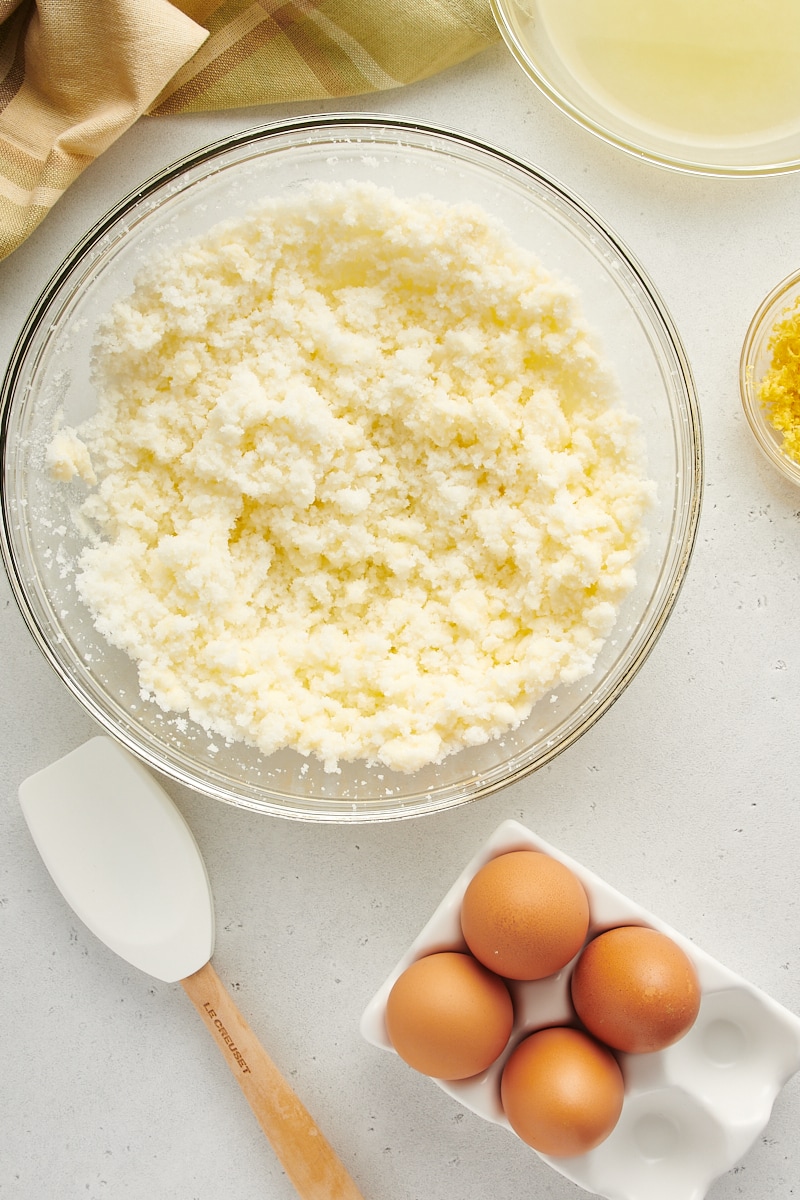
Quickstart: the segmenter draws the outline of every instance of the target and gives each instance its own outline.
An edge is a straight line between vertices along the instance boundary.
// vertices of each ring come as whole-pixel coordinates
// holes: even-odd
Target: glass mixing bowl
[[[703,0],[660,0],[660,4],[639,0],[492,0],[493,12],[502,37],[523,71],[564,113],[597,136],[631,154],[669,168],[708,175],[757,176],[796,170],[800,165],[800,76],[796,70],[800,47],[800,9],[793,0]]]
[[[699,513],[702,464],[700,426],[694,387],[683,348],[663,304],[641,268],[603,223],[565,190],[532,167],[461,134],[379,115],[307,117],[244,132],[200,150],[165,170],[118,205],[77,246],[40,297],[13,352],[0,395],[2,454],[2,552],[16,600],[39,647],[67,685],[101,726],[149,765],[203,794],[261,812],[300,819],[339,822],[391,819],[441,810],[482,796],[545,764],[587,730],[630,683],[664,627],[688,565]],[[287,749],[266,757],[242,743],[229,744],[141,699],[134,663],[100,636],[75,592],[71,569],[83,539],[71,516],[81,485],[55,482],[45,467],[45,451],[58,413],[72,427],[90,415],[96,403],[90,369],[94,328],[116,299],[130,292],[136,272],[156,253],[248,208],[264,194],[286,195],[313,179],[374,181],[406,196],[426,192],[448,202],[468,197],[505,222],[517,241],[535,252],[544,265],[578,284],[586,317],[599,334],[618,375],[624,403],[641,421],[648,447],[648,473],[658,486],[658,501],[648,514],[649,545],[638,562],[638,579],[589,678],[557,689],[536,705],[527,721],[501,739],[451,755],[442,763],[405,776],[380,766],[343,764],[340,774],[325,773],[321,764]]]

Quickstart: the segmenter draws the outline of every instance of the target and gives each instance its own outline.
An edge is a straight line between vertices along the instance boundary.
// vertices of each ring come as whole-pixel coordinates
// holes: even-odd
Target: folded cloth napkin
[[[77,175],[143,114],[160,115],[354,95],[397,87],[423,78],[458,63],[494,42],[498,35],[487,0],[161,0],[0,0],[0,259],[10,253],[30,234]]]

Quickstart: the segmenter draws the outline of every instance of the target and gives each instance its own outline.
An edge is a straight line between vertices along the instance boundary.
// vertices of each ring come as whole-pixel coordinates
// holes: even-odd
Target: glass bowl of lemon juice
[[[795,0],[593,0],[492,0],[495,16],[506,43],[529,77],[570,117],[611,144],[663,166],[710,175],[766,175],[800,168],[800,4]]]

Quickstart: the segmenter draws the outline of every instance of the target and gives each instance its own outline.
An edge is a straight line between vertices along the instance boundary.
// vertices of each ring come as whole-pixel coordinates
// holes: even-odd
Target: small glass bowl
[[[16,600],[40,649],[73,693],[100,725],[152,768],[201,793],[247,809],[290,818],[326,822],[357,822],[409,817],[450,808],[498,789],[548,762],[588,730],[629,684],[656,642],[676,599],[690,559],[700,510],[702,455],[700,421],[693,380],[683,347],[660,298],[638,263],[599,219],[558,184],[499,150],[441,128],[375,115],[334,114],[296,119],[245,131],[191,154],[137,189],[88,233],[48,284],[25,325],[0,388],[2,519],[0,548]],[[483,746],[469,747],[409,776],[365,763],[343,764],[340,774],[325,773],[321,763],[286,749],[266,757],[245,744],[230,743],[142,698],[135,665],[98,633],[74,588],[74,563],[85,539],[70,515],[81,489],[52,480],[44,459],[57,415],[73,428],[92,413],[97,403],[90,365],[96,324],[116,300],[130,293],[136,274],[154,255],[248,209],[263,196],[292,196],[311,180],[346,181],[371,181],[409,197],[423,192],[449,203],[468,197],[504,223],[515,240],[580,290],[584,312],[617,372],[623,404],[639,418],[658,499],[646,517],[649,543],[637,562],[637,580],[589,677],[544,696],[521,727]]]
[[[800,272],[795,272],[776,286],[763,301],[756,312],[746,333],[741,354],[739,375],[742,404],[750,428],[760,449],[785,478],[800,486],[800,462],[790,457],[782,448],[783,436],[771,423],[759,398],[760,385],[773,360],[770,342],[775,328],[782,318],[800,302]]]
[[[762,176],[800,170],[800,90],[795,65],[800,23],[794,15],[788,28],[785,8],[741,0],[717,20],[706,5],[663,0],[660,5],[612,2],[583,4],[577,0],[491,0],[495,21],[511,53],[530,80],[571,119],[600,138],[634,156],[671,169],[710,176]]]

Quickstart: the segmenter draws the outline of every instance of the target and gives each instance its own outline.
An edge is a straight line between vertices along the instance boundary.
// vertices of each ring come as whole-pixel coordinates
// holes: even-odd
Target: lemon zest
[[[776,324],[770,336],[768,347],[772,354],[771,363],[760,384],[758,391],[759,401],[769,422],[782,436],[782,450],[787,456],[800,463],[800,296],[792,308],[786,308],[782,319]]]

